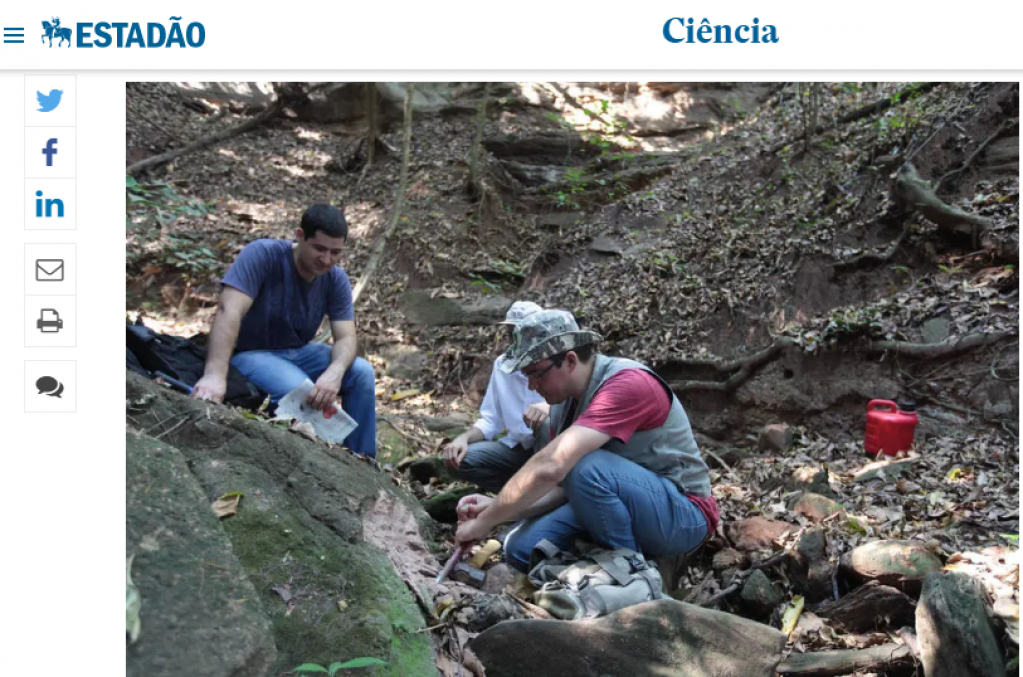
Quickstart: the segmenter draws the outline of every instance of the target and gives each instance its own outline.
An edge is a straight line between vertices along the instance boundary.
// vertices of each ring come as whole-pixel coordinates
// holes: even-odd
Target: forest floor
[[[471,200],[466,185],[480,87],[464,86],[459,103],[414,118],[409,188],[395,234],[355,310],[361,351],[378,369],[379,410],[401,434],[402,450],[381,456],[394,465],[436,451],[442,438],[424,428],[427,418],[475,411],[502,338],[491,324],[424,323],[409,305],[444,298],[465,306],[524,299],[573,311],[583,325],[604,335],[601,352],[644,360],[673,384],[708,449],[749,451],[730,467],[712,471],[724,522],[757,515],[809,525],[784,502],[785,479],[800,465],[823,467],[850,520],[828,524],[829,556],[836,557],[868,539],[909,538],[933,542],[944,557],[1006,545],[1003,534],[1018,535],[1018,237],[1019,233],[1018,84],[954,83],[914,91],[904,84],[826,83],[815,94],[816,133],[806,139],[808,96],[802,87],[751,85],[714,92],[664,85],[508,83],[496,89],[485,124],[484,200]],[[291,238],[303,209],[316,201],[343,205],[352,230],[344,267],[355,283],[391,214],[400,167],[401,119],[384,132],[377,162],[363,173],[364,150],[358,125],[308,121],[289,113],[253,131],[187,155],[139,177],[148,198],[164,200],[165,210],[129,204],[126,311],[159,331],[189,336],[208,331],[222,275],[244,244],[258,237]],[[137,83],[127,87],[129,163],[249,119],[252,109],[210,98],[197,109],[173,83]],[[866,402],[876,397],[916,400],[921,415],[912,478],[855,481],[863,465],[862,434]],[[987,220],[983,229],[946,228],[896,196],[900,172],[912,165],[945,203]],[[756,449],[760,429],[767,423],[787,423],[795,434],[792,449],[774,453]],[[703,582],[709,561],[693,561],[683,576],[683,589]],[[694,124],[678,112],[701,102],[714,114]],[[542,138],[541,150],[508,150],[513,141]],[[570,153],[554,158],[550,140],[567,139]],[[778,342],[779,351],[743,370],[742,365]],[[843,121],[886,97],[891,105]],[[530,171],[545,173],[543,181],[529,181]],[[430,495],[446,487],[414,487]],[[980,344],[963,351],[965,337]]]

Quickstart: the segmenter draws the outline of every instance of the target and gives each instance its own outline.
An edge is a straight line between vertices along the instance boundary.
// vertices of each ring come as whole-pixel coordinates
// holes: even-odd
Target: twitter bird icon
[[[50,112],[56,109],[59,105],[63,94],[63,90],[53,89],[47,94],[37,91],[36,95],[39,106],[38,112]]]

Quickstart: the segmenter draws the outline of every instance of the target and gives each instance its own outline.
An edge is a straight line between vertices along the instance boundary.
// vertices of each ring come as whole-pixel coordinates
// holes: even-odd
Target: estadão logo
[[[58,47],[62,45],[66,39],[69,48],[71,45],[72,30],[68,28],[60,26],[60,21],[59,17],[51,17],[52,23],[44,20],[42,24],[44,31],[42,38],[42,43],[49,39],[49,47],[53,46],[52,41],[54,37],[59,38]]]
[[[117,48],[155,48],[164,47],[197,48],[203,46],[206,37],[204,25],[199,22],[192,22],[182,29],[181,16],[170,16],[168,25],[152,22],[141,24],[137,22],[78,22],[75,30],[61,26],[59,17],[52,17],[50,21],[42,21],[44,32],[42,39],[44,43],[49,39],[50,48],[54,38],[58,38],[58,48],[66,41],[71,46],[73,33],[78,33],[74,45],[80,48],[104,48],[113,46]]]

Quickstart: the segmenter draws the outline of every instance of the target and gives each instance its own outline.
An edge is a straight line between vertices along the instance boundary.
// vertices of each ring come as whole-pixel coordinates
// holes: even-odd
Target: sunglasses
[[[553,362],[545,368],[531,373],[527,373],[523,370],[523,374],[529,380],[541,381],[547,374],[549,372],[557,366]]]

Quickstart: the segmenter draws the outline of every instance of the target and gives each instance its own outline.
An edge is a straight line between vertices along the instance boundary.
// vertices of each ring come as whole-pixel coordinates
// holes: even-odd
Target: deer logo
[[[60,26],[60,21],[59,17],[53,17],[52,22],[42,21],[42,25],[44,29],[44,34],[42,35],[41,42],[45,42],[49,38],[49,47],[52,47],[52,41],[53,37],[59,37],[58,47],[62,46],[65,39],[68,43],[68,47],[71,47],[72,29]]]

